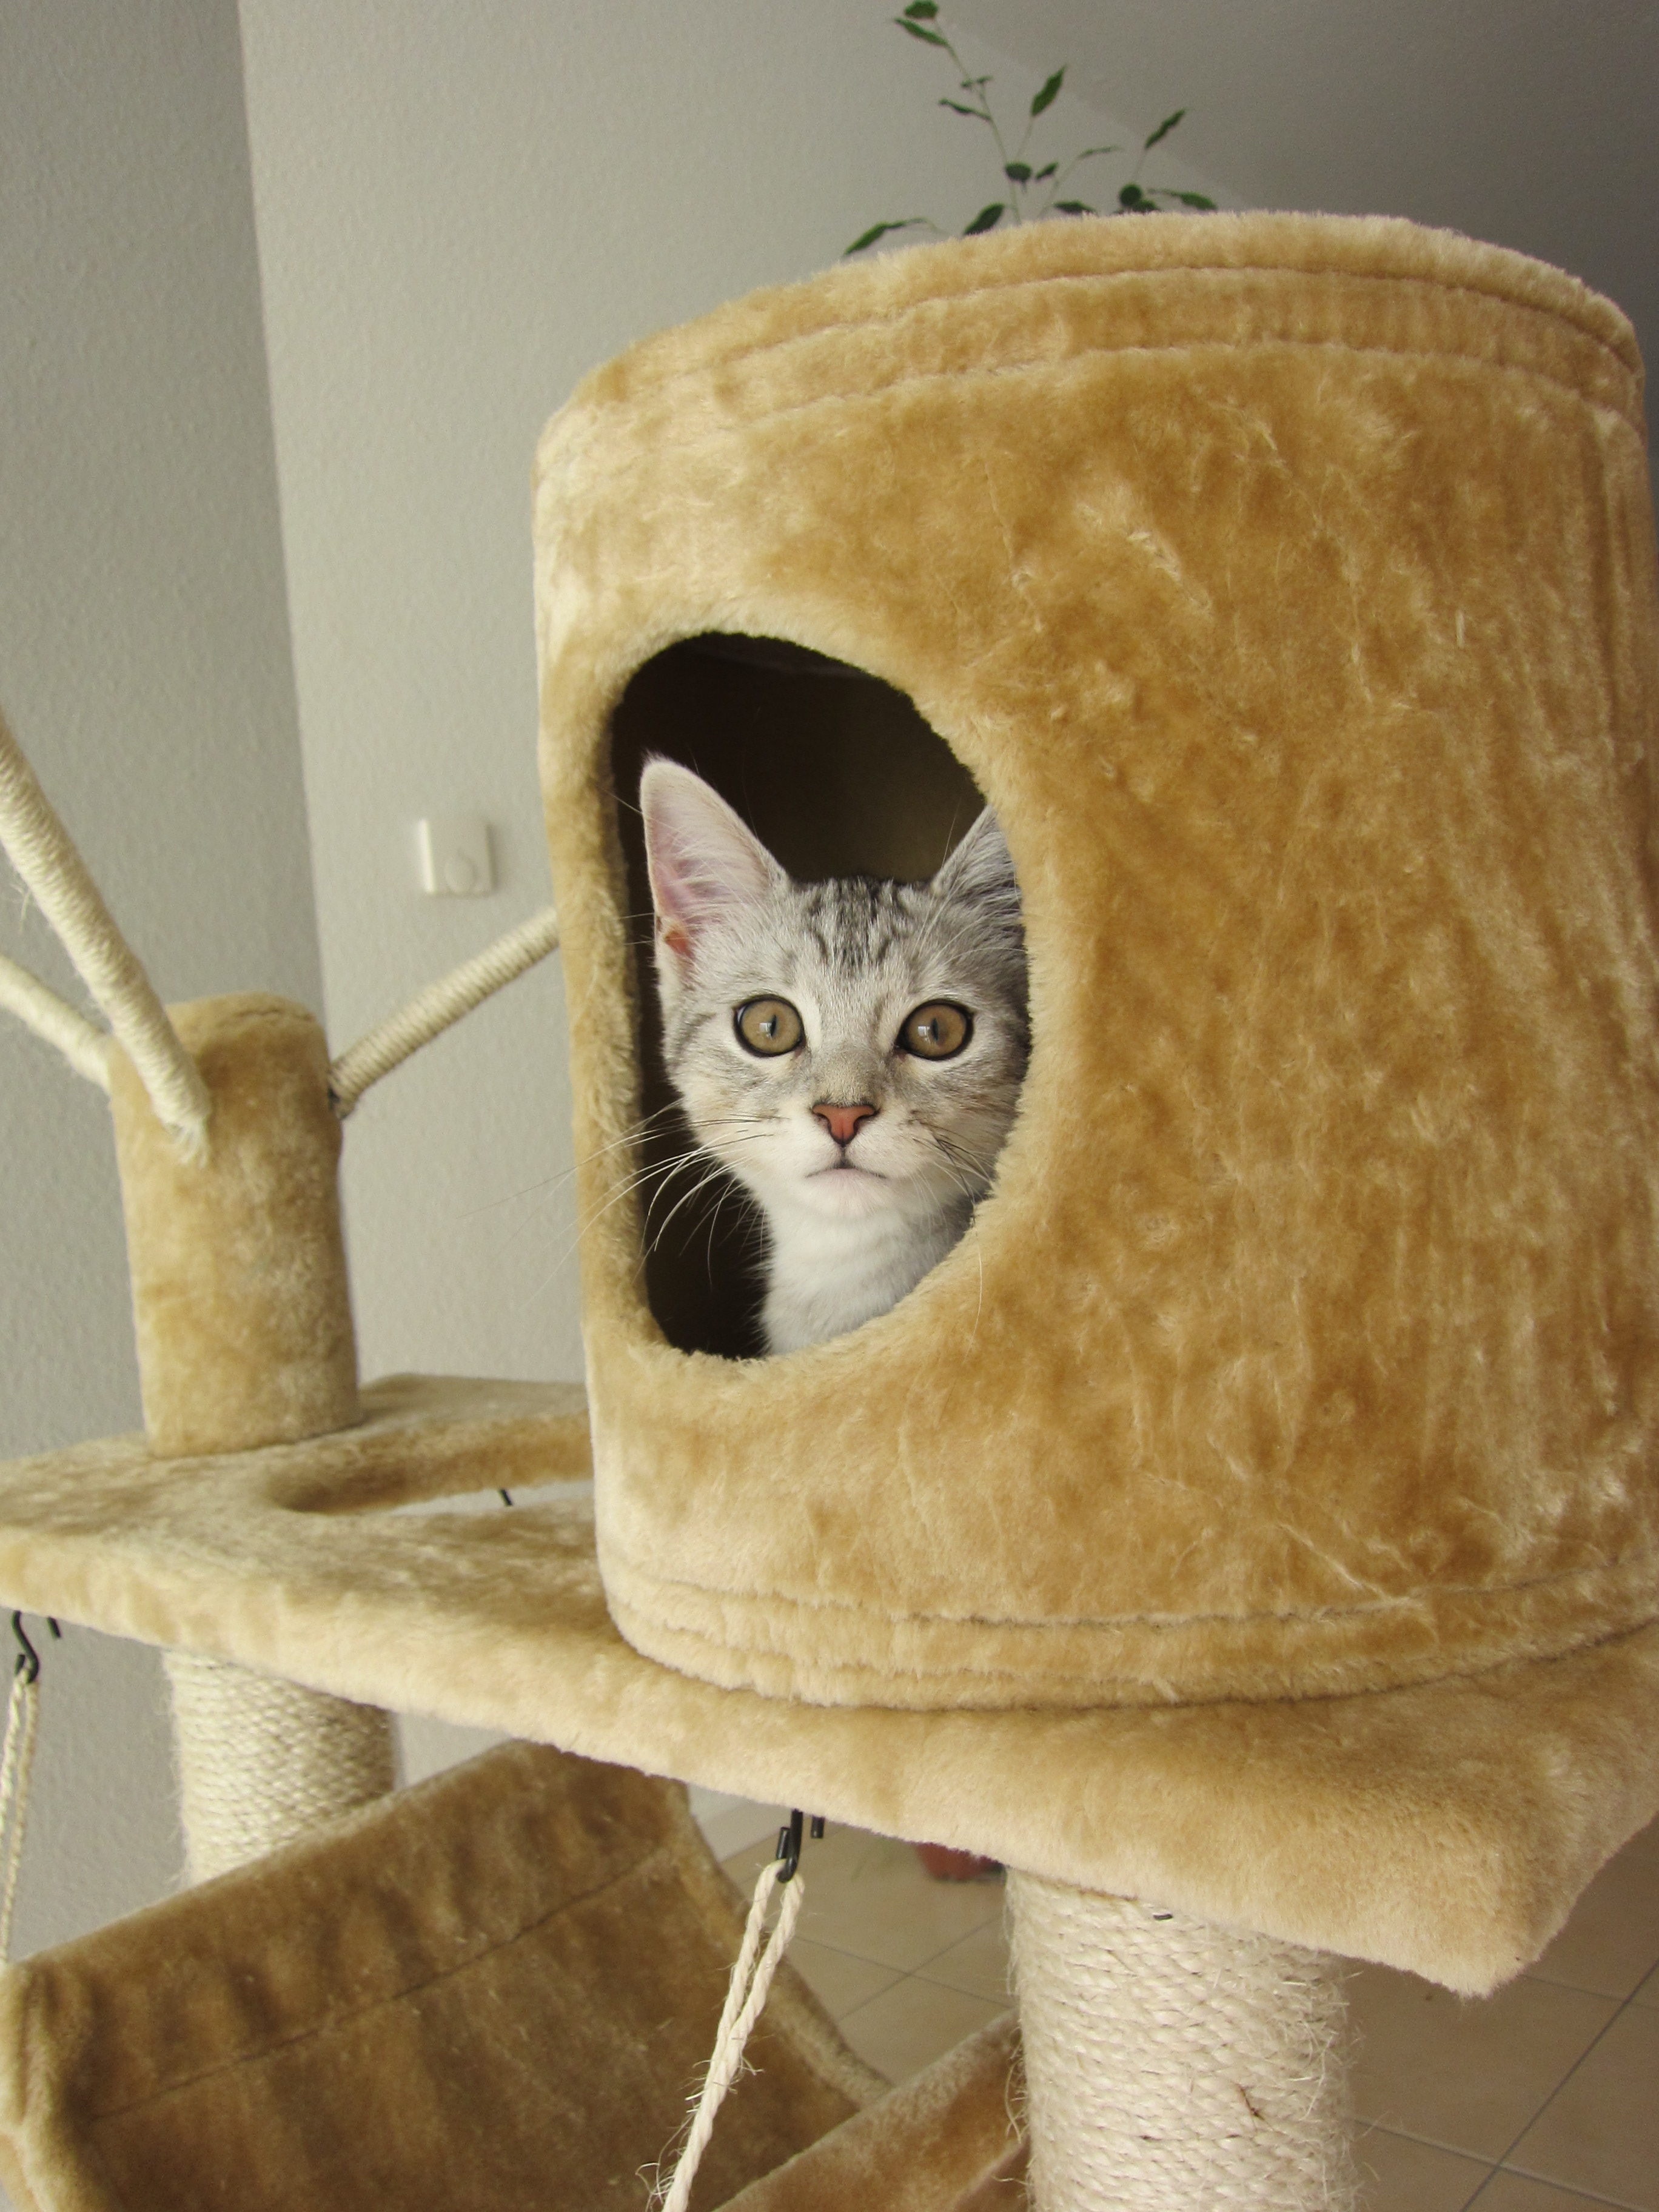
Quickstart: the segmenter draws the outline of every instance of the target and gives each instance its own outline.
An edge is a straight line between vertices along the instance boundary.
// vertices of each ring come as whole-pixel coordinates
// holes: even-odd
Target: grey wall
[[[320,986],[287,629],[234,0],[0,0],[0,684],[15,730],[164,997],[266,986],[316,1003]],[[106,1104],[100,1094],[9,1021],[0,1024],[0,1455],[18,1455],[140,1422],[119,1206]],[[158,1661],[151,1652],[75,1630],[46,1653],[40,1757],[15,1941],[26,1951],[149,1899],[172,1881],[179,1860]],[[80,988],[40,921],[10,889],[0,902],[0,945],[79,1002]]]

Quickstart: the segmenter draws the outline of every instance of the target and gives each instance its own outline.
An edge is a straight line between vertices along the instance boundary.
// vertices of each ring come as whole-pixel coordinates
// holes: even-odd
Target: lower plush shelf
[[[137,1437],[106,1440],[0,1467],[0,1599],[164,1646],[206,1650],[356,1700],[486,1726],[617,1764],[811,1810],[891,1835],[959,1844],[1053,1880],[1158,1900],[1217,1921],[1416,1971],[1468,1992],[1490,1990],[1538,1955],[1601,1863],[1659,1808],[1659,1626],[1569,1655],[1405,1689],[1340,1698],[1160,1708],[938,1712],[818,1707],[707,1686],[638,1655],[611,1622],[597,1567],[590,1499],[572,1494],[490,1512],[406,1508],[483,1491],[580,1480],[588,1468],[586,1411],[575,1388],[400,1376],[368,1390],[362,1426],[308,1443],[219,1457],[156,1461]]]

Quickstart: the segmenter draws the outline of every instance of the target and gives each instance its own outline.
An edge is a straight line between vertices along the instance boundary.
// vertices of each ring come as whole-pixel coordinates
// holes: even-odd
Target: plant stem
[[[1006,181],[1016,197],[1010,202],[1010,210],[1017,225],[1024,220],[1017,198],[1025,188],[1006,173],[1012,161],[1019,159],[1030,134],[1030,122],[1018,153],[1011,157],[984,89],[985,79],[974,80],[969,74],[966,66],[942,28],[934,24],[941,43],[961,74],[959,89],[978,100],[978,112],[992,130],[1000,158]]]

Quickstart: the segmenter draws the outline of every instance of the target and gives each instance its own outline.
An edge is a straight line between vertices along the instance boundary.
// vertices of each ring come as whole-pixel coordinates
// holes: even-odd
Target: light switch
[[[422,890],[430,896],[477,896],[489,894],[495,887],[488,826],[482,817],[468,815],[443,815],[427,817],[416,823],[419,867]]]

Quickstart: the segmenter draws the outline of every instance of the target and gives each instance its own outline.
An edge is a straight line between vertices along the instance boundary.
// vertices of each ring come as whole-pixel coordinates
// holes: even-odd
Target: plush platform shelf
[[[888,1834],[962,1844],[1055,1880],[1160,1900],[1217,1921],[1422,1972],[1471,1992],[1500,1983],[1541,1951],[1600,1861],[1659,1809],[1659,1629],[1651,1628],[1561,1657],[1391,1692],[1340,1698],[1157,1708],[933,1712],[809,1705],[699,1683],[635,1652],[609,1619],[596,1564],[590,1504],[580,1493],[493,1510],[399,1510],[441,1498],[580,1479],[588,1463],[583,1395],[576,1387],[398,1376],[369,1388],[360,1427],[307,1443],[220,1457],[155,1460],[137,1436],[93,1443],[0,1468],[0,1597],[7,1603],[162,1645],[204,1650],[360,1701],[468,1723],[765,1801],[788,1802]]]

